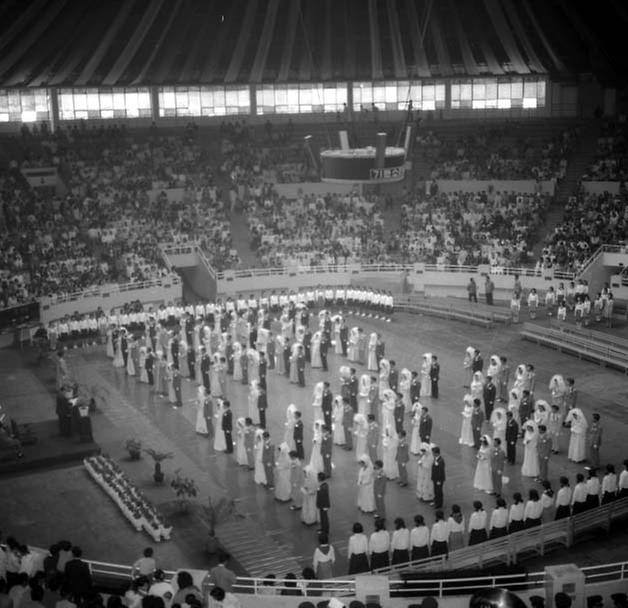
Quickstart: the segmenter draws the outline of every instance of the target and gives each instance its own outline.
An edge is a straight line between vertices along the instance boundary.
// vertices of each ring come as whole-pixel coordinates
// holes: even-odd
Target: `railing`
[[[109,284],[88,289],[50,297],[43,297],[39,300],[42,306],[50,306],[80,300],[86,298],[108,296],[114,293],[119,293],[156,287],[161,287],[165,283],[172,285],[180,284],[181,278],[176,274],[173,273],[165,276],[138,282],[133,282],[118,284]]]
[[[201,247],[197,247],[196,251],[199,258],[207,270],[214,281],[216,280],[216,271],[207,258]]]
[[[529,267],[505,267],[484,265],[474,266],[465,265],[431,264],[420,263],[416,264],[389,263],[373,264],[365,264],[357,262],[344,264],[299,265],[291,266],[241,269],[217,272],[216,276],[220,281],[227,277],[242,278],[277,276],[292,276],[300,274],[348,273],[353,274],[377,272],[441,272],[475,274],[488,271],[491,275],[518,275],[524,277],[534,276],[538,277],[543,276],[543,270]],[[556,279],[571,280],[576,276],[572,273],[563,271],[553,271],[553,275]]]
[[[612,520],[628,516],[628,498],[621,498],[610,503],[570,517],[550,522],[506,536],[484,542],[480,545],[469,546],[450,552],[448,556],[436,556],[394,565],[386,568],[377,569],[376,574],[392,574],[414,569],[423,572],[472,566],[498,560],[516,564],[518,553],[536,548],[543,554],[545,545],[560,543],[570,547],[577,535],[599,527],[609,528]]]

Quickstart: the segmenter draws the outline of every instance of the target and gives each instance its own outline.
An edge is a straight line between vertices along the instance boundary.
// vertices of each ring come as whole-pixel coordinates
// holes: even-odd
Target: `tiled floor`
[[[224,524],[222,531],[226,544],[244,567],[257,574],[273,571],[278,575],[310,563],[316,540],[315,531],[302,525],[297,514],[275,501],[270,493],[253,483],[252,474],[237,467],[232,457],[215,453],[209,440],[194,433],[196,387],[186,381],[184,388],[184,408],[176,410],[133,378],[127,378],[122,370],[113,368],[101,349],[70,352],[68,361],[82,383],[101,386],[108,398],[103,414],[111,424],[98,425],[99,416],[94,419],[97,440],[116,458],[124,458],[123,442],[129,435],[141,437],[145,445],[175,452],[175,458],[164,465],[167,474],[180,467],[198,480],[203,501],[209,496],[229,495],[236,499],[239,512],[247,518]],[[486,358],[492,353],[507,355],[513,367],[522,362],[534,362],[537,372],[537,398],[548,398],[548,381],[554,373],[575,377],[579,391],[579,405],[589,417],[593,410],[601,412],[604,431],[602,461],[620,464],[627,455],[625,441],[628,418],[625,411],[628,382],[623,374],[520,340],[516,326],[486,330],[456,322],[399,314],[391,324],[364,318],[351,319],[351,325],[361,325],[367,333],[381,330],[387,344],[387,356],[396,360],[398,368],[417,369],[423,352],[438,353],[441,364],[441,399],[426,400],[434,419],[434,441],[441,446],[447,464],[446,509],[457,502],[468,516],[473,499],[480,499],[490,509],[494,499],[473,491],[472,480],[475,464],[475,450],[458,445],[463,384],[462,360],[467,345],[479,346]],[[354,455],[337,449],[332,454],[335,467],[331,483],[331,536],[338,555],[336,574],[346,573],[346,544],[353,523],[360,520],[370,532],[372,519],[357,512],[355,483],[357,472]],[[329,379],[335,391],[338,387],[338,367],[347,362],[334,354],[330,356],[330,373],[307,369],[307,388],[301,389],[269,371],[269,429],[278,444],[281,440],[287,404],[294,402],[303,413],[306,430],[306,453],[308,457],[313,419],[312,388],[318,380]],[[49,414],[52,400],[45,385],[34,380],[27,391],[19,368],[11,381],[2,387],[2,402],[28,416],[31,406]],[[388,519],[401,515],[410,523],[414,514],[422,513],[430,523],[433,519],[433,509],[416,500],[412,482],[407,489],[389,482],[387,493]],[[156,503],[172,499],[166,488],[151,488],[149,463],[122,463],[132,478],[142,479]],[[562,453],[550,461],[550,478],[555,481],[563,473],[572,478],[583,468],[567,461],[565,454],[568,437],[562,436]],[[235,416],[247,414],[247,388],[230,380],[228,390]],[[539,486],[520,476],[520,464],[507,471],[511,481],[507,495]],[[10,360],[1,353],[0,368],[3,372],[15,367],[15,359]],[[1,483],[0,495],[9,491],[10,481]],[[416,464],[410,463],[410,480],[416,477]],[[252,545],[265,549],[263,561]],[[621,555],[609,550],[609,559],[622,559]],[[184,546],[191,547],[195,541],[188,537]],[[588,555],[577,553],[579,560],[586,561]],[[206,534],[199,523],[199,536]],[[600,556],[592,556],[591,562],[596,563]]]

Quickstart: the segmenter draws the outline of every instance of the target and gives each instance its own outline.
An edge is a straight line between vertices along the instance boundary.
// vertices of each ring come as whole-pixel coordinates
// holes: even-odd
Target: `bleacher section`
[[[522,338],[556,349],[560,352],[565,352],[577,356],[582,359],[594,361],[602,365],[616,368],[628,373],[628,341],[608,334],[591,330],[580,330],[574,327],[549,328],[531,323],[524,323],[521,333]]]

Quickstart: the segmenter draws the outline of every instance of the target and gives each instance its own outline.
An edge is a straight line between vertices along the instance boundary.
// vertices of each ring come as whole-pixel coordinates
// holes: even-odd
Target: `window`
[[[545,80],[524,80],[520,78],[507,78],[498,80],[494,78],[477,79],[453,81],[451,85],[451,109],[489,109],[532,108],[545,107]]]
[[[59,116],[61,120],[130,118],[151,117],[151,100],[149,88],[144,87],[135,88],[110,88],[60,89],[58,94],[59,108]]]
[[[414,109],[431,110],[445,108],[445,83],[439,83],[416,81],[385,81],[383,82],[357,82],[353,84],[353,109],[357,112],[363,110],[371,111],[374,104],[379,110],[396,111],[406,111],[410,100]]]
[[[5,89],[0,91],[0,122],[29,122],[48,121],[50,118],[50,106],[48,93],[46,89]]]
[[[248,114],[250,111],[249,90],[247,86],[215,87],[160,87],[158,91],[159,105],[159,116],[164,117],[224,116],[231,114]]]
[[[273,114],[317,113],[342,111],[347,101],[347,83],[333,83],[307,83],[283,85],[262,84],[256,88],[256,103],[258,115]]]

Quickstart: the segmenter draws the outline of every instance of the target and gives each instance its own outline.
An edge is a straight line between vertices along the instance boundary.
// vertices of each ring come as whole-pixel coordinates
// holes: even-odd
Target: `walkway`
[[[259,261],[254,250],[251,247],[251,233],[248,226],[245,213],[236,213],[232,214],[230,219],[231,223],[231,230],[233,242],[233,246],[237,251],[241,259],[242,268],[254,268],[259,266]]]

